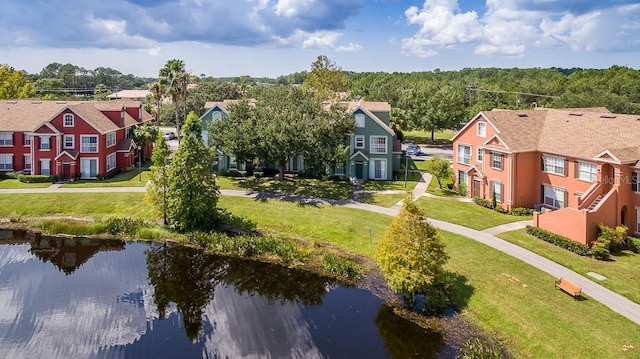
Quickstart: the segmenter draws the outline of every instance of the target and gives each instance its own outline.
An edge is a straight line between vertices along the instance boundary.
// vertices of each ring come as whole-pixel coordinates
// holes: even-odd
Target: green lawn
[[[15,179],[0,179],[0,189],[9,189],[32,188],[44,188],[48,187],[52,185],[52,183],[23,183]]]
[[[508,223],[531,219],[531,216],[515,216],[504,214],[479,206],[472,202],[464,202],[451,200],[422,197],[415,202],[423,210],[427,217],[457,224],[478,230],[484,229]]]
[[[520,230],[503,233],[497,236],[503,239],[536,253],[568,268],[624,296],[637,303],[640,303],[640,278],[639,274],[640,264],[640,255],[634,254],[626,251],[619,255],[612,256],[610,261],[602,261],[589,257],[580,256],[536,238],[528,235],[524,229]],[[606,280],[600,281],[591,278],[586,275],[587,272],[595,272],[608,278]]]
[[[579,302],[553,287],[554,278],[518,260],[470,239],[446,232],[441,232],[450,256],[448,268],[458,276],[452,291],[464,316],[500,340],[517,358],[638,358],[640,353],[640,333],[638,326],[589,298]],[[222,196],[219,205],[235,214],[254,221],[262,230],[318,241],[325,241],[352,252],[372,256],[379,241],[392,220],[390,216],[336,206],[303,204],[267,199],[257,199]],[[31,216],[53,215],[101,216],[108,215],[122,216],[136,214],[143,218],[151,218],[151,214],[143,200],[144,193],[108,193],[85,194],[51,193],[45,194],[14,194],[0,196],[0,216],[7,216],[13,212]],[[472,203],[467,203],[481,209],[486,210]],[[468,209],[465,215],[472,218]]]
[[[436,131],[434,134],[435,143],[431,141],[431,132],[414,130],[412,131],[403,131],[405,141],[410,141],[417,144],[426,144],[447,145],[451,145],[451,139],[454,135],[453,131],[448,130]]]
[[[403,200],[407,195],[406,193],[390,194],[379,194],[375,193],[371,194],[367,193],[362,196],[361,202],[364,203],[371,204],[383,207],[387,207],[387,208],[392,206],[396,203]]]
[[[389,190],[412,191],[421,178],[421,174],[416,172],[408,172],[407,175],[406,188],[405,185],[404,174],[400,175],[397,181],[366,181],[364,185],[364,191],[382,191]]]
[[[442,182],[443,189],[439,188],[438,182],[436,177],[432,176],[432,178],[427,189],[427,193],[438,196],[443,197],[462,197],[457,193],[448,189],[447,185],[451,184],[453,183],[452,179],[443,179]]]
[[[80,180],[66,183],[62,185],[62,187],[71,188],[101,187],[144,187],[150,178],[150,170],[143,168],[140,173],[137,168],[135,169],[131,169],[120,173],[110,178],[101,180]]]

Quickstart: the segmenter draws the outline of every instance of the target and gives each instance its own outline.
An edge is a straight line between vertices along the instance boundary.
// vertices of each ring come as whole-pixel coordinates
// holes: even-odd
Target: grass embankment
[[[427,217],[461,225],[474,229],[481,230],[504,224],[531,219],[531,216],[515,216],[507,214],[503,214],[480,206],[472,202],[466,202],[422,197],[416,201],[419,208],[421,208]]]
[[[148,169],[142,169],[142,171],[138,171],[138,169],[131,169],[120,173],[110,178],[97,181],[95,180],[80,180],[66,183],[62,185],[62,187],[71,188],[106,187],[144,187],[149,180],[151,171]]]
[[[625,251],[617,255],[612,255],[610,260],[606,261],[597,260],[591,257],[580,256],[541,240],[528,235],[524,229],[520,230],[503,233],[497,236],[501,238],[538,254],[589,278],[587,272],[594,272],[605,276],[607,279],[600,281],[593,279],[592,280],[624,296],[637,303],[640,303],[640,278],[637,271],[640,267],[640,255]]]
[[[51,186],[52,183],[23,183],[15,179],[0,179],[0,189],[10,189],[33,188],[45,188]]]
[[[447,186],[453,183],[452,179],[442,179],[442,188],[439,187],[438,182],[436,177],[432,176],[432,178],[429,184],[427,189],[427,193],[437,196],[444,197],[456,197],[461,198],[461,196],[456,192],[449,190]]]
[[[555,278],[526,264],[470,239],[446,232],[441,232],[451,258],[447,268],[459,275],[453,293],[463,315],[503,342],[517,358],[638,358],[640,334],[636,325],[593,300],[575,301],[563,292],[553,288]],[[321,242],[327,242],[347,251],[370,256],[392,218],[388,216],[351,209],[321,205],[304,205],[276,200],[260,200],[232,197],[222,197],[219,205],[235,214],[254,221],[264,231]],[[59,194],[7,195],[0,197],[0,216],[6,216],[13,211],[8,208],[19,202],[48,203],[49,210],[27,203],[18,205],[13,209],[25,215],[110,215],[107,204],[120,215],[140,214],[147,219],[149,215],[140,207],[144,194],[114,194]],[[91,196],[88,200],[80,201],[81,196]],[[94,202],[93,206],[83,203],[89,201]],[[480,227],[491,227],[494,223]]]
[[[414,130],[412,131],[404,131],[404,140],[412,142],[416,144],[427,145],[451,145],[451,139],[454,135],[453,131],[447,130],[436,131],[434,134],[434,141],[431,141],[431,132]]]

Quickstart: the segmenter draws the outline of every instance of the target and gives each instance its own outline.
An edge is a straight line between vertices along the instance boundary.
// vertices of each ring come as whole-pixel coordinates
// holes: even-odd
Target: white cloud
[[[362,46],[358,44],[352,43],[347,44],[349,45],[344,45],[336,47],[336,51],[341,52],[353,52],[360,51],[362,48]]]

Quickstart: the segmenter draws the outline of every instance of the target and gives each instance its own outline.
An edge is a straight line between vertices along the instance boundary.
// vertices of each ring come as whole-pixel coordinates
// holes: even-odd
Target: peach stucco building
[[[631,235],[640,235],[640,115],[613,114],[604,108],[574,109],[494,110],[480,112],[453,137],[453,164],[456,188],[465,183],[468,197],[478,197],[490,200],[495,191],[497,202],[507,209],[522,207],[542,209],[534,214],[534,225],[586,244],[596,239],[598,224],[610,226],[626,225]]]

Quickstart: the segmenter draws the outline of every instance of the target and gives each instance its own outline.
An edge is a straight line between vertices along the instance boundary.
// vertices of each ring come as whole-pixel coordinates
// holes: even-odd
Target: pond
[[[439,334],[425,330],[398,316],[378,298],[367,290],[341,286],[325,277],[276,265],[205,254],[198,250],[170,244],[108,240],[59,238],[19,231],[0,231],[0,358],[400,358],[409,357],[432,358],[453,358],[455,354]]]

